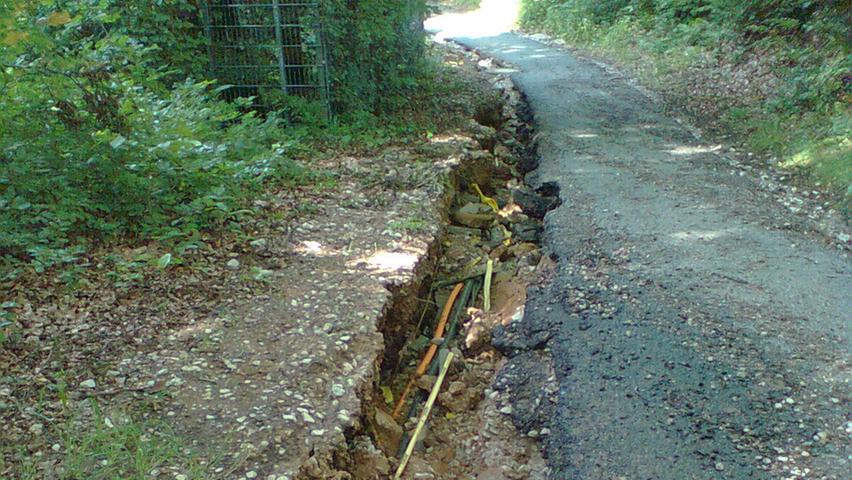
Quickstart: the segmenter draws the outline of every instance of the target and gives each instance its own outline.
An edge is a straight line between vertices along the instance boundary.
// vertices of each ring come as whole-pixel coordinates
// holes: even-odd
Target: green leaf
[[[164,269],[171,263],[172,257],[171,253],[167,253],[160,257],[157,263],[158,264],[158,268],[163,269]]]
[[[392,390],[387,386],[382,385],[384,386],[380,386],[380,390],[382,394],[383,398],[387,405],[393,405],[394,401],[394,396]]]
[[[15,199],[13,199],[12,205],[15,209],[20,210],[26,210],[31,209],[32,205],[29,201],[24,200],[20,197],[15,197]]]
[[[126,142],[126,138],[122,135],[118,135],[110,142],[110,146],[113,148],[117,148],[124,144]]]

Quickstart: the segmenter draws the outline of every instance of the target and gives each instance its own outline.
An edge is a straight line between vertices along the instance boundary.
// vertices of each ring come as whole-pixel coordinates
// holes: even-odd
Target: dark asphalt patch
[[[498,378],[497,387],[511,393],[511,417],[519,428],[540,438],[555,479],[643,479],[846,478],[850,456],[849,373],[852,297],[849,260],[804,234],[773,227],[787,223],[790,214],[760,192],[752,178],[730,174],[729,162],[695,140],[687,130],[619,76],[564,51],[510,34],[460,41],[517,67],[514,81],[526,94],[535,123],[540,165],[526,177],[532,187],[556,184],[562,204],[545,215],[545,246],[559,264],[551,283],[530,288],[524,319],[495,332],[493,344],[511,358]]]

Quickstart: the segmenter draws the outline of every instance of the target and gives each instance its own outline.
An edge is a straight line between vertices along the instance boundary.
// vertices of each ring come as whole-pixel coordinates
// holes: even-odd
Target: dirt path
[[[497,379],[497,388],[509,391],[514,401],[513,417],[518,427],[549,433],[542,441],[555,479],[576,478],[844,478],[850,456],[849,363],[852,268],[845,254],[817,238],[796,231],[797,221],[750,177],[700,143],[684,128],[623,78],[568,53],[511,33],[465,40],[461,42],[518,67],[514,80],[528,97],[538,131],[541,165],[530,179],[532,184],[559,182],[563,204],[546,217],[546,245],[558,261],[558,275],[548,284],[531,290],[524,319],[495,334],[496,346],[513,358]]]

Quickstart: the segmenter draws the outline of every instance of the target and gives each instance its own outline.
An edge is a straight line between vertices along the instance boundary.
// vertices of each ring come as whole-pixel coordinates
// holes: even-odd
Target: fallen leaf
[[[394,401],[394,396],[392,390],[387,386],[380,386],[380,390],[387,405],[393,405]]]
[[[50,26],[60,26],[68,23],[71,21],[71,17],[69,13],[64,11],[60,11],[49,14],[46,18],[45,23]]]
[[[8,46],[13,46],[25,39],[29,36],[28,32],[16,31],[11,32],[7,33],[3,40],[3,43]]]
[[[171,253],[167,253],[160,257],[158,261],[158,266],[161,270],[165,268],[171,263],[172,257]]]

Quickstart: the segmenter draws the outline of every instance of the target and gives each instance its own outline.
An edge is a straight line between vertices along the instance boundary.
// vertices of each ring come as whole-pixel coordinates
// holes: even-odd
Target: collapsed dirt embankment
[[[396,288],[379,324],[386,345],[377,362],[377,374],[371,391],[362,390],[361,428],[352,431],[347,446],[336,450],[324,466],[312,460],[301,472],[302,478],[334,478],[379,479],[388,477],[435,479],[479,478],[484,479],[543,478],[547,470],[534,439],[548,432],[517,432],[507,414],[512,413],[504,394],[493,389],[492,382],[503,362],[501,356],[490,344],[491,330],[522,318],[527,285],[549,277],[553,263],[540,249],[543,215],[559,204],[557,186],[548,184],[533,190],[523,184],[523,175],[536,167],[536,159],[523,98],[508,78],[509,69],[465,52],[457,54],[489,82],[490,87],[501,94],[497,102],[480,106],[476,120],[462,134],[471,138],[460,153],[458,165],[448,172],[445,190],[438,205],[442,222],[438,235],[416,269],[412,281]]]

